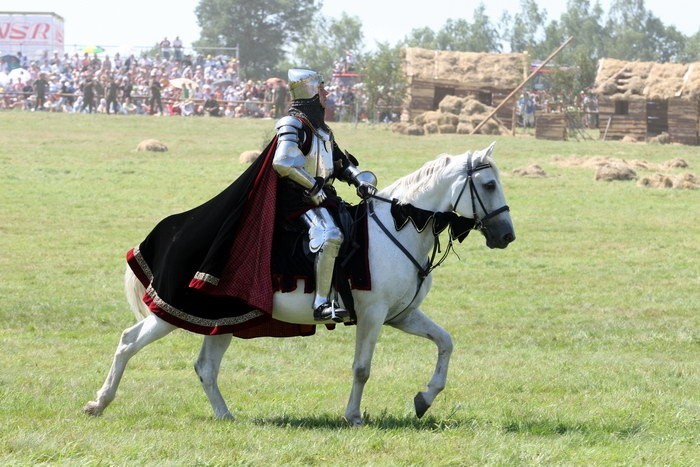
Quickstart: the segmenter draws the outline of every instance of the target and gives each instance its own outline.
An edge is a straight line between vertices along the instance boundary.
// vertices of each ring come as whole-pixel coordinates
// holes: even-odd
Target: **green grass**
[[[435,274],[434,287],[422,308],[452,334],[455,346],[447,387],[420,421],[413,414],[412,397],[427,384],[436,356],[433,344],[387,328],[381,335],[363,402],[367,423],[362,429],[348,429],[342,419],[350,387],[354,329],[343,327],[308,338],[235,340],[224,359],[219,384],[237,418],[232,422],[216,421],[192,368],[202,338],[180,331],[144,350],[130,363],[116,400],[99,419],[83,415],[81,409],[103,382],[121,331],[133,322],[121,291],[125,251],[138,243],[163,216],[195,206],[220,191],[245,168],[236,159],[243,150],[260,149],[272,134],[272,121],[189,118],[118,117],[0,112],[0,343],[0,464],[191,465],[343,464],[400,465],[698,465],[700,455],[700,190],[645,190],[630,182],[596,182],[590,169],[563,167],[553,156],[605,156],[663,162],[680,156],[696,175],[700,169],[700,148],[591,141],[553,142],[531,138],[442,135],[411,137],[394,134],[383,128],[334,124],[337,140],[377,174],[382,187],[442,152],[461,153],[497,141],[496,153],[518,238],[506,251],[490,251],[477,233],[470,236]],[[159,138],[171,148],[167,153],[135,153],[135,146],[145,138]],[[538,179],[514,177],[511,170],[534,163],[541,165],[549,177]]]

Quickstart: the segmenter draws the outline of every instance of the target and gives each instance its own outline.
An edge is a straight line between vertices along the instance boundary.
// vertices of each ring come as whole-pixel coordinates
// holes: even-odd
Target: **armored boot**
[[[331,292],[333,273],[335,261],[339,249],[338,245],[331,243],[326,243],[323,248],[318,251],[315,264],[316,286],[316,292],[313,306],[314,312],[314,320],[319,321],[323,321],[332,320],[339,323],[345,321],[349,316],[348,310],[342,308],[336,300],[330,299]]]
[[[315,263],[316,293],[313,305],[314,319],[318,321],[332,320],[338,322],[342,322],[350,315],[346,309],[340,307],[337,301],[330,298],[335,261],[343,241],[343,235],[334,222],[333,218],[326,208],[314,208],[304,214],[303,219],[309,227],[309,250],[316,254]]]

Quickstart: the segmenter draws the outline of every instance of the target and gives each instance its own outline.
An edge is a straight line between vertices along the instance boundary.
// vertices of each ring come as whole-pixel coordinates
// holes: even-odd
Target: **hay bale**
[[[467,122],[460,122],[457,126],[457,133],[460,134],[471,134],[474,128],[474,126]]]
[[[425,134],[435,134],[439,132],[438,124],[434,122],[430,122],[423,125],[424,131],[425,129]]]
[[[662,133],[658,135],[651,138],[649,138],[648,143],[653,144],[669,144],[671,143],[671,139],[669,134],[665,132],[662,132]]]
[[[440,102],[439,106],[439,110],[444,113],[448,113],[457,115],[460,113],[465,102],[465,99],[452,95],[448,95]]]
[[[427,123],[432,122],[437,122],[441,115],[441,113],[437,111],[427,111],[415,117],[414,124],[421,126]]]
[[[405,134],[405,130],[410,125],[406,122],[401,121],[403,122],[394,122],[390,124],[390,129],[394,132],[402,134]]]
[[[147,139],[140,142],[137,147],[135,151],[144,151],[161,152],[165,152],[169,150],[166,145],[158,140],[154,139]]]
[[[535,178],[542,178],[546,177],[546,173],[544,171],[540,166],[536,164],[532,164],[532,165],[520,168],[514,169],[512,173],[517,176]]]
[[[644,177],[640,179],[637,183],[638,186],[650,188],[673,188],[673,180],[668,175],[657,173],[650,176]]]
[[[700,188],[700,179],[691,173],[686,173],[676,176],[659,173],[640,179],[637,184],[639,186],[648,188],[671,189],[696,189]]]
[[[255,161],[260,154],[260,151],[252,150],[242,152],[239,156],[239,161],[240,163],[249,164]]]
[[[674,158],[674,159],[664,162],[662,165],[663,168],[669,168],[667,169],[676,168],[687,168],[689,167],[688,163],[684,159],[678,158]]]
[[[422,126],[415,124],[414,125],[410,125],[406,127],[405,132],[404,134],[411,135],[421,136],[425,134],[425,130],[424,130],[423,126]]]
[[[473,99],[468,99],[463,105],[462,110],[463,111],[459,113],[464,113],[468,115],[481,114],[488,114],[494,108],[484,104],[477,100]]]
[[[437,122],[439,126],[446,125],[451,125],[456,127],[457,126],[459,122],[459,118],[456,114],[448,113],[441,113],[441,114],[438,118]]]
[[[635,171],[624,163],[613,163],[599,167],[595,175],[595,180],[597,181],[632,180],[636,179],[637,175]]]

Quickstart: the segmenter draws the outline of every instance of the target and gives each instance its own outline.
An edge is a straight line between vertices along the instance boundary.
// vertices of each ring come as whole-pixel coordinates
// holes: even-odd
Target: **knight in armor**
[[[289,88],[292,100],[288,115],[276,122],[277,144],[271,167],[281,177],[278,194],[278,209],[289,219],[299,218],[308,229],[309,249],[315,256],[316,293],[313,303],[313,316],[316,321],[332,320],[342,323],[350,314],[331,296],[334,265],[343,240],[343,234],[336,222],[334,214],[339,208],[339,199],[332,185],[335,178],[356,186],[358,196],[364,199],[376,192],[376,177],[372,172],[359,170],[357,160],[349,153],[341,151],[334,140],[333,133],[323,120],[327,93],[320,73],[305,69],[291,69],[288,74]]]

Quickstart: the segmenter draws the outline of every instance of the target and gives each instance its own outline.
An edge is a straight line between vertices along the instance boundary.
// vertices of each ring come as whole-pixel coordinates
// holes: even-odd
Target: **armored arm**
[[[361,171],[357,166],[359,163],[356,158],[346,151],[343,157],[343,167],[338,178],[350,184],[354,185],[357,189],[357,194],[360,198],[364,199],[376,193],[376,189],[377,179],[374,173],[370,171]]]
[[[302,121],[289,115],[279,120],[276,125],[277,137],[278,135],[277,147],[273,158],[272,165],[273,169],[282,177],[288,178],[306,189],[309,196],[314,204],[318,205],[324,201],[326,196],[323,190],[324,180],[320,178],[315,178],[304,169],[305,156],[299,148],[301,131],[303,127]]]

